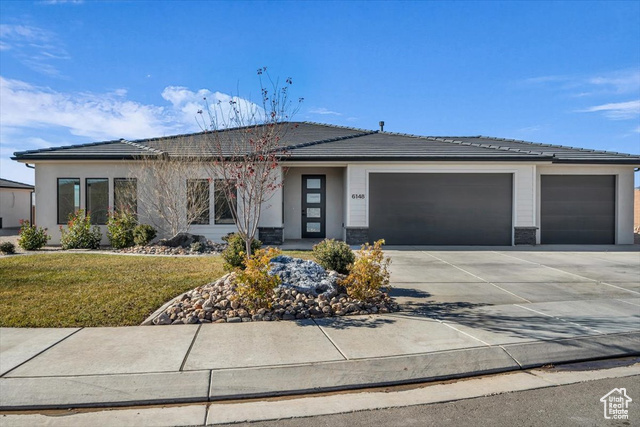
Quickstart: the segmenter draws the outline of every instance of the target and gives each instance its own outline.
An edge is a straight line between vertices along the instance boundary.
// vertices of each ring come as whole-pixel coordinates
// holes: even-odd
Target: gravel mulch
[[[399,310],[397,303],[385,293],[380,293],[378,297],[370,301],[364,302],[352,299],[340,288],[333,295],[320,294],[316,296],[296,291],[295,289],[280,286],[275,291],[270,309],[251,310],[242,306],[235,298],[235,273],[229,273],[216,281],[196,288],[184,294],[173,301],[159,314],[152,318],[150,323],[156,325],[211,323],[232,323],[256,321],[269,321],[288,320],[382,313],[387,313]]]

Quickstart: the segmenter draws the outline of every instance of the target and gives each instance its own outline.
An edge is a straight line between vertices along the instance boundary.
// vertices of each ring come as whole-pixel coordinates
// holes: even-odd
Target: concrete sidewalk
[[[402,305],[403,312],[386,315],[331,318],[285,322],[66,329],[0,329],[0,409],[57,408],[191,402],[313,392],[471,376],[567,362],[640,354],[640,254],[636,252],[554,252],[430,251],[391,251],[395,296]]]

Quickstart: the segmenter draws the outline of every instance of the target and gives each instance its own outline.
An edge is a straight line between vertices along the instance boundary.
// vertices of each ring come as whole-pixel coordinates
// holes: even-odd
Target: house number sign
[[[357,193],[359,194],[352,194],[352,199],[363,199],[365,198],[365,194]]]

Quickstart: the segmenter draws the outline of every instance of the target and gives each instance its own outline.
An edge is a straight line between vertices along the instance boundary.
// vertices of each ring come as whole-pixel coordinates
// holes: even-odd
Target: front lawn
[[[58,327],[138,325],[149,315],[168,300],[183,292],[216,279],[223,274],[221,257],[158,257],[60,253],[8,257],[0,259],[0,327]]]
[[[222,257],[216,256],[197,257],[193,256],[177,257],[128,256],[118,255],[62,253],[45,253],[41,254],[0,258],[0,327],[74,327],[138,325],[147,317],[166,302],[184,292],[215,280],[224,274]],[[313,259],[311,252],[285,251],[285,255]]]

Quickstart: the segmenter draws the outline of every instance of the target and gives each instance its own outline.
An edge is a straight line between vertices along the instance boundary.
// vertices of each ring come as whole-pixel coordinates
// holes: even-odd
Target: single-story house
[[[15,228],[20,226],[20,220],[26,220],[32,221],[32,194],[34,191],[34,186],[32,185],[0,178],[0,229],[5,228]]]
[[[282,185],[264,208],[260,219],[259,238],[269,245],[292,239],[335,237],[356,244],[383,238],[391,245],[503,245],[526,244],[633,244],[633,207],[634,171],[640,164],[640,156],[603,151],[480,136],[464,137],[419,136],[298,121],[281,142],[289,153],[281,164]],[[37,224],[50,228],[53,243],[59,242],[58,225],[66,223],[66,214],[82,207],[97,213],[116,205],[118,188],[136,183],[136,160],[145,155],[181,156],[193,150],[206,132],[131,141],[117,140],[14,153],[13,159],[23,163],[35,165],[36,195],[38,201]],[[206,218],[191,227],[191,231],[217,241],[235,228],[224,208],[217,205],[212,201]],[[205,178],[212,196],[216,190],[215,177],[200,176],[194,170],[194,178]]]

